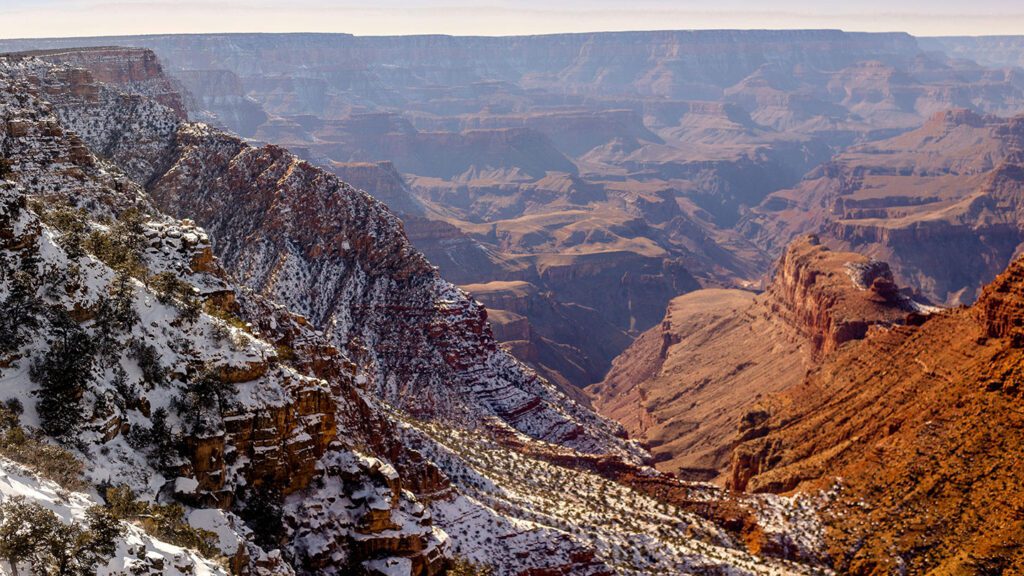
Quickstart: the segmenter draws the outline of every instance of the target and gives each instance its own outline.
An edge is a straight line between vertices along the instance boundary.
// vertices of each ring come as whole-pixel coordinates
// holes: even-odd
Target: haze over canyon
[[[1024,571],[1020,396],[1024,299],[1024,37],[933,37],[831,30],[700,30],[508,36],[367,36],[343,34],[201,34],[0,40],[0,401],[0,572],[76,562],[80,573],[281,574],[1010,574]],[[49,513],[80,536],[10,538]]]

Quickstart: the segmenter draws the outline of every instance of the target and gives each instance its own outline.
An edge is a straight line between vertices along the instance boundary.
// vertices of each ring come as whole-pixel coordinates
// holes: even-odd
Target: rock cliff
[[[737,449],[732,470],[732,486],[750,491],[784,492],[822,487],[831,490],[830,512],[825,515],[829,545],[837,570],[853,574],[880,574],[900,570],[916,573],[939,573],[1015,570],[1021,565],[1018,500],[1023,487],[1013,471],[1021,447],[1018,387],[1022,264],[1018,259],[984,289],[976,304],[934,314],[927,322],[880,332],[840,349],[800,384],[764,401],[746,420],[747,441]]]
[[[813,367],[851,341],[901,325],[921,308],[895,287],[887,265],[853,253],[829,251],[814,236],[797,238],[783,254],[768,290],[759,295],[741,290],[703,289],[673,299],[660,325],[644,333],[617,359],[605,380],[587,389],[598,412],[622,422],[632,437],[642,441],[655,457],[657,467],[686,478],[726,482],[732,462],[732,450],[738,441],[735,432],[742,427],[756,429],[760,422],[753,406],[763,397],[799,383]]]
[[[776,250],[796,233],[818,231],[824,244],[870,254],[891,264],[897,280],[940,304],[972,303],[985,283],[992,280],[1019,251],[1022,242],[1020,209],[1021,181],[1022,119],[986,116],[962,109],[935,113],[922,127],[898,136],[853,148],[808,174],[799,187],[774,193],[741,225],[763,246]]]

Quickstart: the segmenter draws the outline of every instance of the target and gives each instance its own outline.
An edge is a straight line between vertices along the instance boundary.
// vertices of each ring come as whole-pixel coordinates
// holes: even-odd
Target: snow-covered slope
[[[103,564],[95,567],[97,576],[113,576],[128,573],[136,575],[199,576],[225,576],[229,573],[224,567],[199,556],[194,552],[153,538],[139,527],[127,522],[121,522],[122,534],[116,539],[113,555]],[[65,490],[53,482],[40,477],[24,467],[0,457],[0,505],[19,499],[30,504],[36,504],[54,513],[62,523],[75,524],[83,527],[87,526],[87,512],[89,508],[100,504],[97,498],[88,494]],[[30,573],[33,567],[26,561],[17,566],[19,575]],[[0,574],[13,575],[12,567],[6,562],[0,562]],[[227,534],[231,530],[223,530],[226,538]]]
[[[378,409],[355,389],[355,367],[302,319],[233,284],[212,255],[207,234],[192,223],[168,218],[152,208],[143,189],[115,166],[92,155],[76,136],[66,133],[49,105],[35,97],[31,76],[20,65],[13,68],[17,78],[0,73],[0,146],[4,153],[4,178],[0,183],[0,297],[7,312],[0,359],[0,386],[4,398],[16,398],[24,408],[20,423],[65,443],[86,463],[86,479],[93,484],[125,485],[143,499],[181,502],[196,510],[212,507],[245,511],[263,485],[275,491],[285,527],[277,542],[297,569],[344,573],[370,558],[402,558],[423,573],[434,573],[444,567],[445,539],[404,486],[359,451],[390,448],[393,459],[416,458],[402,455]],[[289,572],[289,567],[243,537],[229,553],[242,568]],[[308,511],[318,505],[333,511],[332,524],[314,524]],[[317,551],[306,553],[310,530],[320,542]],[[240,315],[260,312],[258,322],[248,323]],[[343,495],[349,499],[344,507],[331,506]],[[372,541],[372,556],[361,548]],[[322,484],[335,489],[323,494]]]

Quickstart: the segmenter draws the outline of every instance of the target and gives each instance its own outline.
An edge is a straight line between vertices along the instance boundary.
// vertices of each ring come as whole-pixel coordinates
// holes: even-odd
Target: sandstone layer
[[[984,289],[976,304],[935,314],[921,326],[900,326],[846,346],[812,372],[805,381],[765,401],[745,418],[742,432],[747,440],[736,450],[731,479],[732,487],[752,491],[832,490],[827,521],[831,553],[840,572],[855,574],[887,574],[896,571],[931,574],[1013,572],[1022,569],[1020,505],[1023,487],[1017,470],[1022,441],[1019,399],[1021,301],[1024,284],[1024,264],[1019,259]]]
[[[918,308],[907,296],[899,292],[886,265],[856,254],[830,251],[811,235],[794,241],[782,257],[769,290],[759,295],[742,290],[703,289],[673,299],[661,324],[640,336],[616,361],[604,381],[587,389],[598,411],[621,422],[633,438],[639,439],[651,450],[660,469],[688,478],[724,482],[730,469],[736,430],[746,423],[751,407],[767,396],[799,383],[809,370],[849,342],[903,323]]]

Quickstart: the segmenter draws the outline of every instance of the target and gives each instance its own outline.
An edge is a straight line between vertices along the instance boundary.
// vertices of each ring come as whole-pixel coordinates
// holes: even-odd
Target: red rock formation
[[[819,230],[823,242],[833,247],[872,254],[890,263],[897,279],[937,302],[951,304],[972,302],[985,282],[990,281],[1016,255],[1023,240],[1020,200],[1022,181],[1021,156],[1024,144],[1021,118],[1003,119],[962,110],[937,112],[920,128],[889,139],[856,147],[836,157],[833,162],[809,174],[799,188],[773,193],[744,226],[763,246],[775,248],[798,232]]]
[[[915,307],[896,290],[886,265],[855,254],[829,251],[812,236],[795,240],[780,260],[770,288],[762,295],[736,290],[701,290],[673,299],[661,324],[640,336],[616,361],[604,381],[587,389],[598,412],[622,422],[631,436],[645,443],[655,457],[658,468],[691,479],[726,481],[737,428],[758,429],[757,415],[749,412],[759,398],[797,384],[817,362],[841,349],[844,343],[865,337],[871,330],[884,330],[903,323]]]
[[[91,83],[98,82],[115,86],[127,92],[144,94],[171,109],[182,119],[186,119],[186,112],[180,93],[164,73],[156,54],[150,50],[135,48],[112,47],[57,50],[41,50],[24,54],[47,61],[75,67],[67,73],[72,93],[77,96],[88,97],[94,95],[98,89]]]
[[[1019,259],[985,289],[975,306],[936,313],[927,323],[880,332],[841,348],[803,382],[768,400],[748,417],[747,441],[736,450],[732,474],[732,486],[751,491],[784,491],[834,488],[825,504],[831,554],[839,571],[852,574],[883,574],[898,570],[914,573],[945,573],[1019,570],[1023,564],[1019,504],[1024,486],[1014,470],[1024,441],[1019,411],[1020,335],[1024,265]]]

